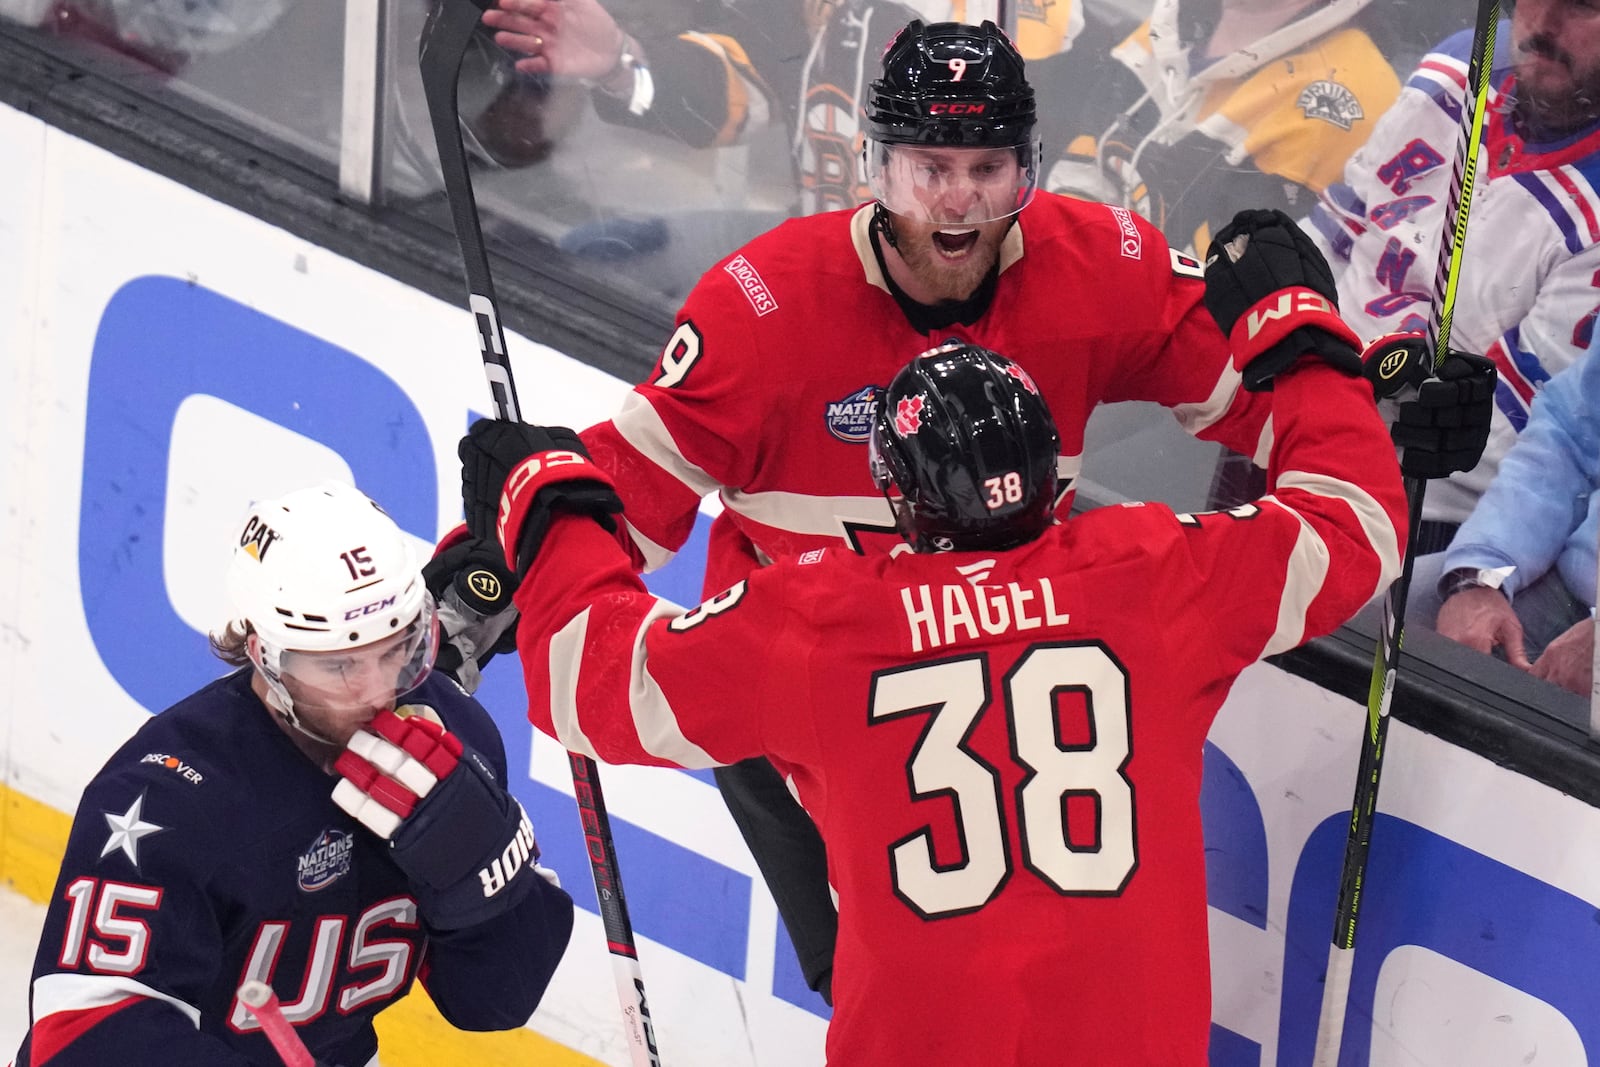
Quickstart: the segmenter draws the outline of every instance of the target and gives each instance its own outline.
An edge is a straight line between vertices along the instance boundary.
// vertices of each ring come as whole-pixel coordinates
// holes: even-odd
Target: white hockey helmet
[[[293,722],[293,703],[282,678],[292,667],[291,654],[349,651],[401,634],[407,651],[395,682],[397,696],[419,685],[431,669],[439,641],[435,603],[424,583],[412,543],[380,506],[352,486],[330,482],[252,505],[240,527],[227,581],[234,618],[258,636],[259,651],[250,656],[264,676],[279,708]]]

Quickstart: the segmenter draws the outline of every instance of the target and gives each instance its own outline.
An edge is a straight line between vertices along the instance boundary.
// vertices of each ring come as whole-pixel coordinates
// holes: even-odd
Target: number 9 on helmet
[[[951,342],[915,357],[876,398],[869,441],[869,465],[875,482],[888,499],[900,531],[916,551],[1006,550],[1037,538],[1054,520],[1060,435],[1032,377],[1011,360],[976,345]]]
[[[990,20],[980,26],[912,20],[893,40],[884,54],[881,77],[869,84],[865,106],[864,173],[873,196],[891,213],[924,222],[977,224],[1009,217],[1024,208],[1037,191],[1040,169],[1040,140],[1035,136],[1036,114],[1034,93],[1026,78],[1024,61],[1012,41]]]
[[[222,638],[212,638],[220,654],[245,644],[248,657],[264,677],[276,709],[298,727],[292,690],[328,698],[329,678],[338,678],[360,703],[389,702],[421,683],[432,668],[438,645],[438,624],[434,600],[426,588],[411,541],[376,503],[355,488],[332,482],[252,505],[240,526],[227,578],[233,616]],[[382,641],[381,657],[358,654]],[[295,675],[317,680],[296,685]],[[314,673],[307,666],[320,660]]]

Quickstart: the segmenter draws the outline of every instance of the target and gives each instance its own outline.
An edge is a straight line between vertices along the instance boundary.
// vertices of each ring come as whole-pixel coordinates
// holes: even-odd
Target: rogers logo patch
[[[1129,210],[1123,207],[1111,206],[1110,210],[1115,217],[1122,232],[1121,253],[1123,257],[1137,260],[1142,258],[1142,238]]]
[[[759,274],[744,256],[740,255],[725,264],[724,269],[739,285],[755,311],[756,315],[760,317],[778,309],[778,304]]]

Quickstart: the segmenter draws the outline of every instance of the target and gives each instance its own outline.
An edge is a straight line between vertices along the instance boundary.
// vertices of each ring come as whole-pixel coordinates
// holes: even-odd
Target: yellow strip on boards
[[[411,993],[376,1018],[383,1067],[435,1067],[440,1064],[469,1064],[478,1067],[605,1067],[602,1063],[528,1029],[491,1033],[466,1033],[444,1021],[420,984],[414,984]],[[53,891],[71,827],[71,816],[0,784],[0,883],[34,902],[45,903]]]

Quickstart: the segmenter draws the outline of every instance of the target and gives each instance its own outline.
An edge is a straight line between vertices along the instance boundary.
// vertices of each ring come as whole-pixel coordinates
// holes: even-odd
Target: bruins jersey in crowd
[[[1309,212],[1322,190],[1341,177],[1345,160],[1366,141],[1376,120],[1397,97],[1400,85],[1392,66],[1367,32],[1349,22],[1366,0],[1333,0],[1220,57],[1207,57],[1208,44],[1221,41],[1216,16],[1194,17],[1195,0],[1158,0],[1151,18],[1112,50],[1122,85],[1120,92],[1100,96],[1132,104],[1079,133],[1047,175],[1052,190],[1132,207],[1157,224],[1175,247],[1203,253],[1215,231],[1241,206],[1278,207],[1297,217]]]
[[[881,56],[891,38],[911,19],[976,23],[988,18],[1008,26],[1025,58],[1036,59],[1066,51],[1083,23],[1079,5],[1071,0],[1050,3],[1037,0],[914,0],[911,4],[870,0],[768,0],[729,6],[715,22],[671,38],[643,41],[654,92],[642,114],[630,110],[630,102],[594,93],[597,112],[609,123],[639,127],[701,148],[730,145],[771,123],[780,123],[789,135],[799,189],[799,211],[805,214],[853,206],[871,198],[860,173],[861,105],[868,83],[879,74]]]

